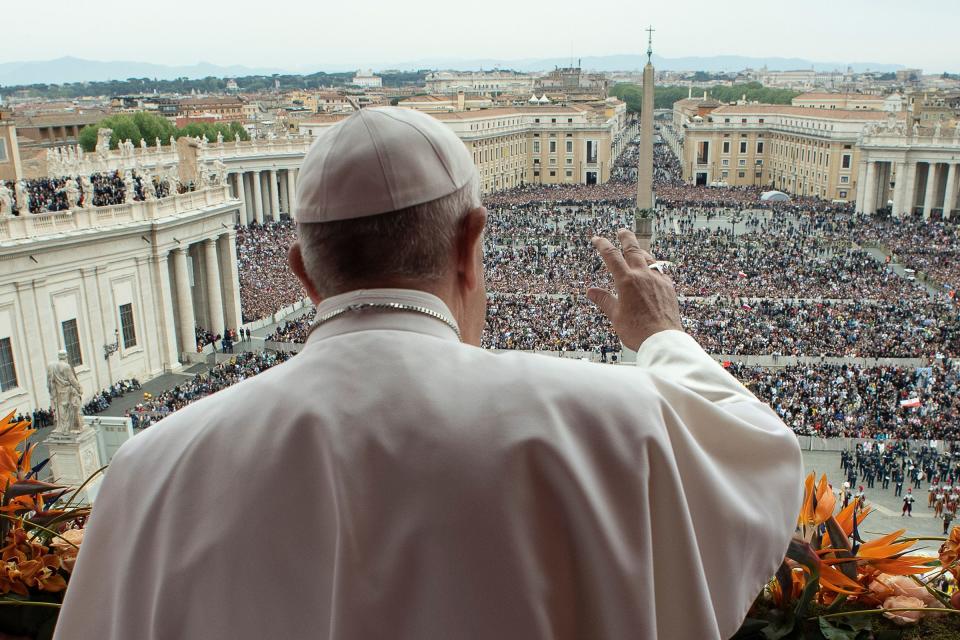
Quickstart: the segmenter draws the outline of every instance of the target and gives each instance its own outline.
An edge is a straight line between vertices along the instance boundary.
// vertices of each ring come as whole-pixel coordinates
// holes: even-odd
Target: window
[[[724,121],[724,123],[730,123],[730,118],[725,118]]]
[[[566,177],[570,178],[571,176],[572,178],[572,170],[567,170],[565,173]]]
[[[738,160],[738,166],[742,167],[746,166],[746,159],[742,158]]]
[[[124,350],[137,345],[134,318],[132,308],[132,304],[128,303],[119,307]]]
[[[721,160],[722,166],[726,167],[727,166],[729,165],[729,159],[724,158],[724,159]]]
[[[738,171],[738,177],[740,178],[744,178],[745,176],[745,172],[743,171]]]
[[[566,143],[566,152],[568,153],[572,153],[573,151],[573,141],[571,140],[567,140]]]
[[[742,124],[746,124],[747,122],[747,118],[742,118],[741,121]]]
[[[762,174],[760,171],[756,171],[758,172],[755,172],[755,178],[761,178]]]
[[[849,176],[841,176],[840,179],[840,183],[845,184],[849,183]]]
[[[534,140],[533,143],[533,153],[537,154],[540,153],[540,141],[538,140]]]
[[[747,142],[745,141],[741,141],[739,147],[739,153],[743,154],[747,153]]]
[[[597,141],[589,140],[587,141],[586,152],[587,157],[586,162],[589,163],[597,163],[598,147]]]
[[[847,192],[845,191],[840,191],[839,193],[839,197],[842,198],[846,198],[847,196]]]
[[[557,122],[556,118],[552,118],[551,121],[551,123],[555,123]]]
[[[727,178],[728,176],[728,171],[722,171],[722,178]]]
[[[844,154],[842,157],[842,168],[845,169],[849,169],[851,164],[851,155],[849,154]]]
[[[756,153],[761,155],[764,151],[764,142],[760,141],[758,141],[756,145]]]
[[[759,124],[764,124],[765,120],[764,118],[759,118]]]
[[[77,323],[77,319],[71,319],[62,322],[62,327],[64,346],[68,356],[68,362],[75,367],[83,364]]]
[[[730,143],[729,141],[725,141],[723,142],[722,153],[725,154],[729,154],[730,150]]]
[[[555,170],[551,170],[549,173],[549,174],[551,177],[555,177],[556,176],[556,172]]]
[[[8,157],[6,149],[6,139],[0,139],[0,162],[8,162]]]
[[[573,119],[572,118],[568,118],[567,122],[569,123],[573,123]]]
[[[556,141],[554,140],[550,140],[549,143],[549,152],[552,153],[556,153]]]
[[[566,164],[568,165],[572,165],[573,161],[572,157],[567,157],[566,160]]]
[[[17,387],[18,383],[17,379],[10,338],[4,338],[0,340],[0,392],[10,390]]]

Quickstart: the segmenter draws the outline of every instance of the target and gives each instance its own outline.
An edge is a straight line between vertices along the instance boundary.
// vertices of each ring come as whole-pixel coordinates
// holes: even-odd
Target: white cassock
[[[208,640],[689,639],[727,638],[737,630],[752,601],[783,559],[801,504],[802,466],[797,438],[776,416],[681,331],[663,331],[643,342],[634,368],[517,353],[499,354],[459,343],[452,329],[435,318],[412,312],[349,312],[316,328],[299,356],[174,414],[125,444],[115,457],[97,499],[55,636],[58,640]],[[429,294],[404,290],[368,290],[329,298],[318,314],[355,302],[388,301],[421,306],[451,317],[444,303]]]

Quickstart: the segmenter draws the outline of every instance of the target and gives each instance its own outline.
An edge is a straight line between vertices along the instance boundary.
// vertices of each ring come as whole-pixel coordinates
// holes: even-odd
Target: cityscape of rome
[[[197,6],[177,0],[146,23],[93,0],[104,21],[81,36],[65,21],[40,38],[25,27],[0,43],[0,506],[0,640],[244,638],[750,638],[960,639],[960,234],[960,8],[930,1],[904,12],[889,2],[807,3],[799,17],[755,0],[735,10],[698,0],[683,8],[618,7],[600,21],[600,8],[564,3],[548,11],[491,0],[489,7],[455,8],[424,0],[409,7],[289,7],[270,13],[246,0]],[[74,6],[55,0],[43,12],[76,14]],[[429,222],[455,205],[449,230]]]

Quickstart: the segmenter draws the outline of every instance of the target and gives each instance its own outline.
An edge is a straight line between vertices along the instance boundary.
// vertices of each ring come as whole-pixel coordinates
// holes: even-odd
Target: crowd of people
[[[132,379],[122,380],[101,391],[97,394],[87,403],[83,406],[81,411],[82,415],[95,415],[107,410],[111,405],[113,400],[122,397],[128,393],[141,390],[140,382],[135,378]]]
[[[885,438],[959,438],[960,402],[954,400],[960,379],[950,360],[960,356],[960,317],[951,295],[933,296],[920,282],[901,276],[862,245],[887,247],[896,259],[946,285],[944,294],[960,283],[960,243],[952,223],[857,216],[849,206],[806,197],[778,203],[760,202],[760,188],[690,186],[681,179],[679,162],[665,144],[654,146],[656,198],[654,255],[672,263],[684,327],[710,352],[731,357],[761,355],[878,358],[921,358],[933,363],[930,367],[803,364],[771,369],[727,361],[728,369],[770,405],[799,434]],[[604,185],[530,185],[485,197],[488,213],[484,252],[489,303],[484,348],[597,353],[605,362],[619,355],[620,343],[609,322],[584,296],[587,286],[613,286],[589,239],[596,234],[612,238],[618,228],[634,226],[638,147],[634,141],[613,166],[610,180]],[[292,221],[238,227],[237,245],[243,321],[266,318],[303,299],[306,294],[287,266],[287,252],[297,233]],[[191,401],[284,360],[288,354],[239,354],[234,360],[142,404],[132,415],[140,428]],[[302,344],[315,317],[311,311],[276,327],[266,341]],[[124,182],[119,174],[105,174],[98,179],[100,203],[123,197]],[[56,206],[62,184],[38,185],[38,206]],[[219,338],[213,331],[197,330],[198,348]]]
[[[773,369],[733,362],[725,363],[729,371],[765,402],[798,434],[837,437],[928,440],[933,439],[960,440],[960,374],[948,359],[941,359],[928,367],[882,366],[863,367],[856,365],[803,364]]]
[[[171,181],[148,177],[134,170],[127,177],[120,171],[94,173],[88,176],[45,177],[21,180],[19,184],[13,181],[0,181],[0,185],[5,186],[11,196],[13,215],[34,214],[70,210],[69,180],[76,189],[76,207],[103,206],[122,204],[128,201],[127,191],[133,188],[132,201],[168,197],[173,189],[182,190],[181,185],[172,186]]]
[[[255,223],[248,227],[240,225],[237,229],[237,258],[239,275],[242,319],[244,323],[254,321],[274,314],[279,310],[305,298],[306,294],[296,277],[291,273],[287,263],[287,251],[296,238],[295,225],[289,219],[260,225]]]
[[[146,397],[131,410],[126,413],[131,419],[135,429],[144,429],[173,412],[195,401],[240,382],[287,360],[292,354],[286,352],[266,351],[238,353],[227,362],[216,365],[206,373],[195,375],[193,378],[155,396]]]

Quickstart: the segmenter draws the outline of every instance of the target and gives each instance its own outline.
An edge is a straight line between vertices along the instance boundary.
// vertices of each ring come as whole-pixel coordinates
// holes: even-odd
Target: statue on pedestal
[[[238,144],[241,142],[241,138],[239,133],[235,133],[234,135],[235,143]]]
[[[21,179],[15,185],[17,208],[20,215],[24,215],[30,213],[30,197],[25,180]]]
[[[0,181],[0,217],[13,215],[13,197],[11,192],[4,182]]]
[[[80,191],[75,180],[71,176],[65,183],[63,188],[69,209],[76,209],[78,206],[80,195]]]
[[[169,139],[169,142],[171,149],[169,150],[174,151],[176,146],[176,140],[175,138],[172,134]]]
[[[155,144],[157,153],[161,152],[161,141],[159,137],[155,137]]]
[[[110,141],[113,133],[112,129],[106,128],[100,128],[98,131],[98,137],[95,151],[100,158],[105,158],[110,150]]]
[[[82,208],[90,208],[94,206],[93,202],[94,196],[94,189],[89,176],[83,175],[80,180],[80,184],[83,194]]]
[[[223,144],[224,138],[222,132],[218,131],[217,136],[217,144],[222,146]]]
[[[156,200],[155,184],[153,178],[149,175],[145,175],[141,177],[141,183],[143,192],[144,200],[149,201]]]
[[[146,151],[147,149],[147,143],[145,139],[146,138],[141,138],[140,143],[140,147],[142,151]]]
[[[135,183],[131,171],[127,170],[124,174],[123,180],[125,189],[124,190],[124,203],[129,204],[135,201]]]
[[[49,364],[47,368],[47,383],[55,420],[54,432],[63,434],[83,432],[84,426],[80,412],[82,393],[82,388],[78,381],[73,368],[67,360],[67,354],[66,350],[59,350],[58,355],[58,360]]]

